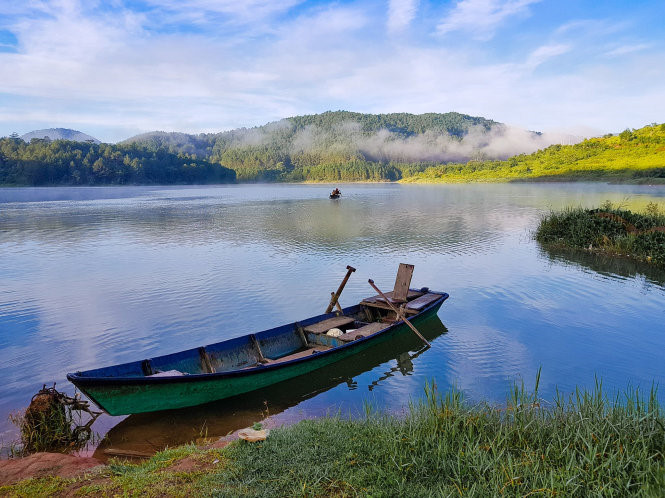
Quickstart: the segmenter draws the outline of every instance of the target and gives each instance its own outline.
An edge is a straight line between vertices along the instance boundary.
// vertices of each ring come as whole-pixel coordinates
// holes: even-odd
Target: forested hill
[[[215,134],[197,134],[155,132],[139,135],[118,144],[95,144],[90,140],[82,142],[35,137],[25,141],[16,136],[0,139],[0,184],[24,184],[33,185],[56,184],[195,183],[235,181],[374,181],[397,180],[410,173],[443,161],[468,159],[490,143],[490,133],[502,130],[502,125],[491,120],[454,113],[417,115],[402,113],[376,115],[338,111],[288,118],[254,128],[243,128]]]
[[[211,156],[213,147],[220,141],[220,145],[234,146],[257,145],[258,141],[280,145],[288,152],[290,143],[297,139],[296,135],[306,130],[322,134],[332,134],[339,138],[340,131],[348,138],[351,131],[367,136],[379,132],[389,132],[400,138],[406,138],[426,132],[451,135],[461,139],[466,135],[471,127],[481,127],[486,132],[499,123],[482,117],[474,117],[454,112],[444,113],[429,113],[418,115],[407,113],[375,114],[367,114],[345,111],[330,111],[319,114],[296,116],[252,128],[241,128],[225,132],[204,134],[192,134],[157,131],[139,134],[120,143],[143,143],[155,146],[166,146],[181,152],[196,153],[202,156]]]
[[[206,158],[236,171],[238,179],[246,181],[396,180],[402,177],[401,168],[408,164],[410,168],[422,169],[427,165],[453,160],[468,160],[491,143],[490,133],[500,133],[504,126],[492,120],[452,112],[443,114],[431,113],[417,115],[405,113],[381,114],[364,114],[345,111],[336,111],[312,115],[296,116],[253,128],[242,128],[216,134],[189,135],[181,133],[152,132],[130,138],[123,143],[138,143],[167,148],[173,152],[184,152]],[[511,154],[489,152],[489,156],[506,156]]]
[[[502,161],[471,161],[464,163],[451,163],[432,166],[405,179],[411,182],[428,182],[513,181],[573,181],[591,180],[665,183],[665,124],[654,124],[635,130],[628,129],[618,134],[588,139],[574,145],[554,145],[530,154],[521,154]]]
[[[169,132],[155,131],[141,134],[134,136],[119,143],[121,145],[137,144],[156,149],[160,148],[164,148],[174,153],[183,153],[207,159],[211,156],[216,134],[190,134],[178,132]]]
[[[184,183],[222,183],[235,181],[234,171],[217,164],[182,153],[173,153],[164,148],[158,148],[137,144],[122,145],[100,144],[63,140],[33,139],[28,143],[17,137],[0,138],[0,184],[18,185],[93,184],[161,184]]]
[[[36,130],[25,134],[20,137],[24,141],[28,142],[34,138],[41,139],[47,138],[51,140],[69,140],[74,141],[100,143],[100,141],[91,136],[76,130],[63,128],[50,128],[48,129]]]
[[[369,134],[385,130],[403,138],[428,132],[445,133],[461,138],[474,126],[481,126],[485,131],[500,123],[481,117],[475,117],[454,112],[444,113],[427,113],[418,115],[407,113],[367,114],[345,111],[330,111],[319,114],[298,116],[284,119],[258,128],[266,131],[283,126],[287,122],[295,133],[310,127],[316,127],[323,132],[333,132],[354,123],[362,133]]]
[[[551,145],[552,137],[514,128],[489,120],[455,113],[439,114],[393,114],[371,115],[340,111],[293,117],[255,128],[234,130],[216,134],[148,133],[115,145],[61,140],[33,139],[28,143],[15,136],[0,139],[0,184],[43,185],[47,184],[204,183],[239,181],[410,181],[433,182],[539,180],[597,180],[638,181],[665,177],[665,124],[655,124],[636,130],[626,130],[620,134],[588,139],[574,145]]]

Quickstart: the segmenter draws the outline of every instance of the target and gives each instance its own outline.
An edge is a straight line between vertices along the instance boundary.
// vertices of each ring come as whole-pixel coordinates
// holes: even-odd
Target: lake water
[[[553,252],[542,249],[530,236],[542,213],[566,206],[595,206],[607,200],[638,208],[653,200],[665,207],[665,187],[589,184],[421,185],[341,185],[342,200],[328,200],[329,185],[265,185],[176,187],[24,188],[0,189],[0,437],[5,445],[17,435],[7,415],[28,405],[31,396],[46,382],[73,394],[66,372],[146,358],[234,337],[321,313],[344,275],[347,263],[357,268],[339,301],[344,307],[374,293],[366,281],[371,277],[383,291],[391,290],[399,262],[416,264],[412,285],[447,291],[451,296],[434,319],[424,326],[434,346],[424,352],[408,332],[393,344],[375,348],[362,357],[258,393],[194,409],[129,417],[102,417],[93,427],[102,434],[110,430],[111,446],[133,445],[146,451],[205,435],[223,435],[270,415],[272,425],[328,413],[360,414],[366,403],[398,413],[414,398],[421,397],[426,382],[436,382],[440,391],[456,385],[473,401],[503,402],[514,381],[531,386],[541,366],[541,396],[550,400],[557,389],[569,393],[576,387],[592,387],[599,377],[608,393],[636,386],[648,391],[653,383],[665,384],[665,271],[632,262],[573,252]]]

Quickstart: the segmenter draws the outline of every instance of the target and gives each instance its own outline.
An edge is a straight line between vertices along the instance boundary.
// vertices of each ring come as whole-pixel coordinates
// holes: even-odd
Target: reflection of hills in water
[[[549,247],[539,244],[542,254],[551,260],[582,267],[606,276],[630,278],[643,277],[649,282],[661,286],[665,284],[665,270],[650,264],[619,256],[614,256],[587,251],[580,249],[573,249],[554,247]]]
[[[401,188],[369,189],[360,195],[350,192],[342,203],[333,204],[326,198],[264,199],[239,203],[225,197],[222,188],[216,197],[202,197],[146,198],[103,201],[92,203],[53,203],[26,209],[12,207],[3,220],[2,227],[6,239],[14,243],[38,242],[42,244],[65,246],[99,245],[99,239],[145,245],[183,244],[200,245],[215,243],[246,244],[267,244],[276,250],[286,252],[343,252],[346,256],[369,248],[388,252],[410,250],[416,245],[423,253],[451,252],[475,253],[487,250],[515,220],[517,214],[511,209],[509,213],[500,207],[489,207],[491,201],[479,199],[478,195],[468,190],[453,190],[445,193],[432,189],[414,187],[406,189]],[[310,194],[304,187],[303,194]]]
[[[142,414],[131,415],[110,430],[95,452],[95,456],[101,459],[108,458],[104,450],[110,448],[120,451],[134,451],[144,453],[153,453],[167,447],[188,443],[202,437],[213,438],[220,437],[264,419],[268,415],[272,418],[299,403],[344,383],[352,390],[359,388],[354,378],[396,358],[397,365],[377,373],[376,378],[371,380],[367,389],[372,390],[379,384],[394,376],[409,376],[418,362],[418,356],[431,350],[423,347],[421,342],[405,325],[394,331],[390,341],[381,343],[355,355],[300,377],[288,380],[267,388],[224,400],[190,408]],[[447,331],[440,319],[435,315],[420,322],[418,326],[421,333],[430,341]],[[290,417],[277,417],[278,424],[298,421],[297,414]]]

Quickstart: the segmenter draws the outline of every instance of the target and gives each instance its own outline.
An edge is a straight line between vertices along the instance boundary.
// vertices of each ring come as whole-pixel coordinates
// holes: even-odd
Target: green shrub
[[[665,232],[658,229],[665,226],[665,216],[660,213],[657,205],[648,206],[645,214],[615,208],[610,204],[606,204],[597,209],[570,208],[557,212],[552,212],[542,218],[535,234],[535,239],[542,243],[582,249],[593,249],[626,255],[660,265],[665,265]]]

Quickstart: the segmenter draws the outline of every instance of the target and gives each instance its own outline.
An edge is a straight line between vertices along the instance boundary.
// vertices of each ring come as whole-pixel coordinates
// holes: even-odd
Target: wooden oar
[[[346,284],[352,273],[356,271],[356,269],[352,267],[347,265],[347,272],[345,276],[336,293],[333,293],[329,304],[325,312],[326,314],[331,312],[333,308],[336,304],[340,295],[342,292]],[[338,307],[341,311],[341,308],[338,304]]]
[[[399,309],[395,307],[387,296],[375,285],[373,280],[369,278],[368,282],[379,294],[396,314],[398,318],[402,319],[412,330],[427,346],[431,347],[431,344],[422,335],[415,327],[411,322],[409,322],[403,312]]]
[[[331,303],[334,299],[335,301],[335,306],[340,313],[343,313],[343,310],[337,299],[335,299],[335,292],[331,292]]]

